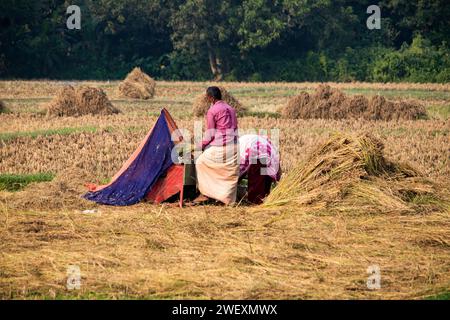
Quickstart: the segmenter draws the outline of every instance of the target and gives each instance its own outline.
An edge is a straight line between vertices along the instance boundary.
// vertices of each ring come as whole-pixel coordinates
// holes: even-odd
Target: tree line
[[[140,66],[156,79],[179,80],[278,81],[373,81],[450,82],[450,6],[447,0],[384,0],[377,2],[369,0],[114,0],[1,0],[0,5],[0,78],[105,79],[120,79],[135,66]],[[81,14],[80,30],[67,28],[67,8],[72,5],[79,6]],[[381,9],[381,29],[369,29],[367,7],[375,4]]]

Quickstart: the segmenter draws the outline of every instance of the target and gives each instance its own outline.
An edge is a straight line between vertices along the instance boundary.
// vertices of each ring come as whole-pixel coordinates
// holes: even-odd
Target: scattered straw
[[[124,81],[119,84],[119,94],[122,96],[135,99],[142,99],[146,100],[154,97],[155,93],[156,84],[155,80],[142,71],[140,68],[136,67],[128,74]]]
[[[91,175],[80,169],[74,167],[68,168],[57,175],[55,179],[49,182],[37,183],[32,183],[26,187],[23,191],[17,192],[10,194],[7,200],[10,206],[16,209],[29,210],[35,210],[39,209],[43,210],[54,209],[82,209],[96,207],[95,203],[86,200],[80,197],[87,192],[86,184],[94,178]]]
[[[319,216],[304,214],[296,208],[283,219],[266,226],[262,224],[278,212],[249,213],[243,208],[230,208],[209,206],[183,209],[140,204],[129,208],[102,206],[98,214],[84,214],[77,211],[33,211],[21,212],[0,208],[0,228],[1,257],[0,299],[52,299],[59,298],[104,299],[133,298],[156,299],[403,299],[421,298],[447,290],[450,283],[450,262],[449,215],[367,215],[353,216],[341,215]],[[81,273],[81,286],[79,290],[66,289],[68,265],[79,265]],[[381,287],[378,291],[367,288],[367,268],[373,264],[380,267]]]

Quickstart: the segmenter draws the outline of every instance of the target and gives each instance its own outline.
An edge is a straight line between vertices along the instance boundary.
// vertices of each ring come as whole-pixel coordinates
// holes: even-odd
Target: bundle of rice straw
[[[427,114],[425,109],[421,104],[405,101],[400,101],[392,102],[387,100],[382,96],[377,95],[377,96],[372,97],[369,101],[368,107],[365,116],[366,119],[377,120],[413,120],[425,118]]]
[[[98,115],[107,115],[120,113],[120,111],[112,105],[104,91],[98,88],[83,86],[77,87],[75,88],[71,86],[64,86],[58,93],[54,99],[47,105],[47,114],[50,116],[80,116],[89,114]]]
[[[289,101],[286,107],[279,110],[280,114],[281,112],[282,117],[289,119],[299,119],[303,117],[301,113],[305,110],[306,105],[308,105],[310,99],[310,95],[305,92],[303,92],[298,95],[289,100]]]
[[[223,87],[219,87],[222,94],[222,100],[228,104],[235,109],[238,115],[243,115],[248,110],[233,96]],[[210,106],[209,102],[208,104],[206,93],[199,96],[194,100],[193,107],[193,113],[195,117],[200,117],[205,116]]]
[[[0,113],[3,113],[7,111],[7,109],[5,104],[1,99],[0,102]]]
[[[412,213],[438,211],[449,207],[449,202],[439,195],[435,183],[425,178],[416,170],[407,165],[390,162],[383,155],[384,146],[382,142],[369,134],[357,136],[352,136],[337,134],[311,154],[307,161],[300,164],[286,175],[274,189],[262,206],[264,207],[283,206],[294,207],[300,210],[331,213],[336,212],[393,213],[391,212]]]
[[[155,93],[156,84],[155,80],[142,71],[140,68],[136,67],[128,74],[124,81],[119,84],[119,93],[121,96],[136,99],[142,99],[146,100],[154,97]]]
[[[391,102],[380,96],[371,97],[370,102],[366,97],[359,95],[351,97],[347,96],[339,90],[326,85],[319,85],[315,92],[311,96],[307,93],[303,92],[289,100],[288,104],[280,110],[283,117],[290,119],[353,119],[362,118],[368,120],[412,120],[426,118],[426,112],[424,107],[418,103],[399,101],[401,102]]]

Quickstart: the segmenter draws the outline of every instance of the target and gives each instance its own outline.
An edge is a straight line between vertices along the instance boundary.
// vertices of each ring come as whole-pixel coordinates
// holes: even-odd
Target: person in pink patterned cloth
[[[272,183],[280,180],[281,173],[279,152],[267,137],[253,134],[244,135],[239,138],[240,168],[240,178],[248,177],[248,201],[255,204],[259,204],[263,202],[263,200],[270,192]]]
[[[207,128],[200,146],[196,147],[202,149],[203,153],[196,159],[196,168],[198,188],[201,194],[194,202],[197,203],[205,201],[209,199],[215,199],[227,205],[235,203],[237,194],[237,186],[239,177],[238,148],[237,115],[235,110],[224,101],[222,99],[221,90],[217,87],[209,87],[206,92],[207,98],[211,105],[206,116],[206,122]]]

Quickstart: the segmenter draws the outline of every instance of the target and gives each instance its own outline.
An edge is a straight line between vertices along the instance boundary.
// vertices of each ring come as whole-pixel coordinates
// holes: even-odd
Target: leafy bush
[[[411,82],[445,82],[450,80],[450,56],[444,45],[438,48],[429,44],[431,43],[419,35],[415,37],[411,45],[404,44],[401,49],[397,51],[391,50],[374,61],[371,72],[373,81],[392,82],[404,81]]]

